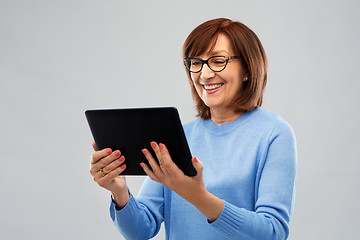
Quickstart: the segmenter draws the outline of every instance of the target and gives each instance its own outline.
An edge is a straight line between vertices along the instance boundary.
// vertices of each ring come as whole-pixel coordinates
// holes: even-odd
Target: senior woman
[[[296,153],[295,138],[291,127],[279,116],[261,108],[263,93],[267,80],[267,62],[265,53],[261,43],[255,33],[243,24],[227,19],[221,18],[205,22],[193,30],[184,43],[183,54],[185,66],[199,118],[185,125],[184,129],[193,157],[192,162],[198,174],[193,177],[186,176],[171,160],[171,155],[164,144],[154,142],[150,143],[156,155],[154,156],[146,149],[141,150],[149,162],[140,164],[149,177],[145,181],[136,200],[127,187],[125,177],[118,175],[126,168],[125,159],[118,150],[105,149],[95,152],[92,157],[91,173],[99,185],[112,192],[110,215],[116,227],[126,239],[150,239],[158,233],[161,223],[165,222],[166,239],[286,239],[289,234],[289,224],[294,202],[296,167]],[[157,157],[159,164],[155,161]]]

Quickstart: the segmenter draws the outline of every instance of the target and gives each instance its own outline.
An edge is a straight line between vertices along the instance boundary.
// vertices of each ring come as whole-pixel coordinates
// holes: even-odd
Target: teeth
[[[204,85],[204,88],[207,90],[212,90],[220,87],[224,84],[222,83],[220,84],[216,84],[208,85]]]

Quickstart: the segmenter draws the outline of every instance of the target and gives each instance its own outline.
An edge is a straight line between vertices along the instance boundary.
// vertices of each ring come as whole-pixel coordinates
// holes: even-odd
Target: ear
[[[249,74],[247,73],[245,73],[243,77],[243,82],[248,81],[249,77],[248,78]]]

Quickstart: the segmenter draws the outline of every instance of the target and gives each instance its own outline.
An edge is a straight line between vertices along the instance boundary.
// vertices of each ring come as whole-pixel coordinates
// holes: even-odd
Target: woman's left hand
[[[172,190],[190,202],[196,198],[200,194],[206,192],[203,179],[203,164],[195,157],[192,158],[193,165],[197,172],[197,175],[193,177],[186,176],[177,166],[172,160],[168,150],[165,145],[161,143],[151,142],[150,144],[154,151],[158,160],[159,165],[155,160],[151,153],[146,149],[142,150],[150,165],[150,167],[143,163],[141,165],[148,176],[153,180],[162,184],[166,187]]]
[[[148,176],[153,180],[162,184],[166,187],[172,190],[192,204],[210,221],[215,221],[221,213],[224,205],[223,201],[206,190],[203,178],[203,164],[195,157],[192,158],[193,165],[197,172],[197,175],[193,177],[186,176],[177,166],[172,160],[168,151],[165,145],[161,143],[159,145],[155,142],[151,142],[151,145],[157,157],[159,164],[155,161],[152,155],[147,149],[143,149],[142,151],[149,162],[151,169],[144,163],[141,163],[141,165]]]

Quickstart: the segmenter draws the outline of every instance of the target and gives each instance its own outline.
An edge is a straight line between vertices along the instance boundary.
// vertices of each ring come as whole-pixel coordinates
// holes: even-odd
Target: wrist
[[[123,208],[128,202],[130,198],[130,194],[127,188],[123,191],[112,191],[112,199],[114,203],[115,203],[118,210]]]
[[[205,187],[203,187],[201,188],[191,192],[188,196],[184,197],[185,199],[195,206],[200,205],[208,198],[209,198],[209,194],[210,194]]]
[[[209,192],[204,188],[204,189],[195,194],[191,197],[187,199],[190,203],[194,205],[208,220],[212,222],[216,220],[220,215],[223,209],[224,204],[222,199],[221,199]]]

